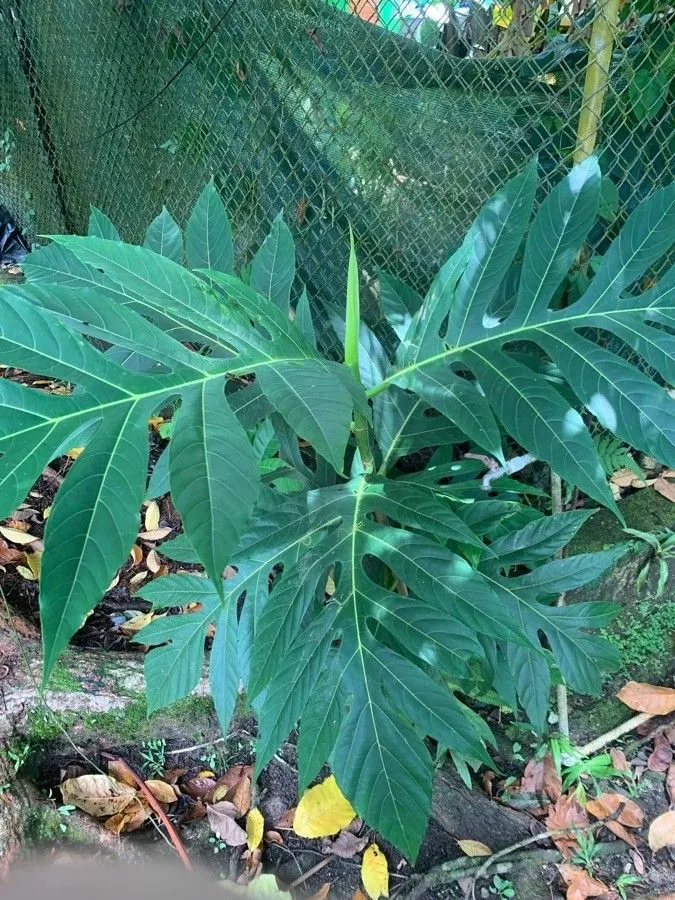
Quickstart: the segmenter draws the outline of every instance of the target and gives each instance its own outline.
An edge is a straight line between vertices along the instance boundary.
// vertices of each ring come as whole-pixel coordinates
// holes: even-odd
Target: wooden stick
[[[578,749],[578,752],[583,756],[589,756],[602,748],[612,741],[632,731],[642,724],[653,718],[652,714],[644,713],[640,713],[611,730],[607,732]]]
[[[289,885],[289,889],[293,889],[303,883],[313,875],[320,871],[336,858],[334,854],[331,854],[319,862],[298,878]]]
[[[193,869],[184,847],[174,827],[163,809],[141,777],[139,777],[129,765],[122,759],[106,753],[101,754],[105,759],[117,761],[126,775],[134,781],[155,813],[163,824],[172,843],[185,867],[189,870]]]

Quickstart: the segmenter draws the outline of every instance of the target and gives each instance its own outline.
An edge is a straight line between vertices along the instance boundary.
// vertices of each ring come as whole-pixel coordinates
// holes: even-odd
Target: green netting
[[[240,265],[247,261],[281,208],[297,240],[300,276],[313,296],[331,300],[343,297],[349,221],[354,227],[367,281],[384,268],[423,290],[489,194],[537,151],[545,177],[554,180],[572,164],[593,18],[604,13],[592,4],[576,3],[574,16],[561,6],[517,0],[502,13],[512,17],[508,27],[500,27],[496,8],[398,0],[158,0],[5,0],[0,6],[0,136],[9,135],[12,151],[4,172],[0,145],[0,197],[33,235],[60,227],[83,231],[91,202],[107,212],[127,239],[136,240],[165,200],[176,219],[184,219],[205,180],[213,173],[234,222]],[[592,236],[598,248],[639,198],[675,176],[671,86],[675,60],[672,13],[625,4],[618,24],[599,143],[603,169],[619,186],[619,204],[612,203]],[[200,51],[168,89],[161,89],[204,43]]]

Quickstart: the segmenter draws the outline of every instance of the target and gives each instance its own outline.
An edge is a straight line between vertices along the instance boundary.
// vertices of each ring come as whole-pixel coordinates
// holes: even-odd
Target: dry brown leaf
[[[203,778],[195,777],[182,784],[181,787],[182,791],[195,800],[206,798],[213,789],[215,785],[215,780],[211,778]]]
[[[226,799],[233,803],[238,812],[238,817],[245,816],[251,807],[252,797],[252,785],[250,777],[247,775],[242,778],[228,794]]]
[[[134,635],[151,622],[155,616],[153,612],[147,612],[138,614],[119,625],[119,631],[126,635]]]
[[[270,830],[265,832],[264,837],[265,842],[272,843],[280,845],[284,845],[284,841],[283,838],[279,832],[274,830]]]
[[[609,888],[601,882],[591,877],[585,870],[567,863],[562,863],[557,866],[560,873],[567,886],[567,891],[566,896],[567,900],[586,900],[590,897],[598,897],[609,892]]]
[[[319,890],[313,894],[309,895],[308,900],[325,900],[329,897],[332,884],[329,882],[323,884]]]
[[[619,838],[624,841],[631,847],[635,849],[637,848],[637,840],[634,834],[633,834],[625,827],[617,821],[609,821],[605,823],[605,827]]]
[[[662,476],[655,480],[653,486],[656,491],[670,501],[675,503],[675,484],[668,481]]]
[[[630,766],[623,751],[612,747],[609,751],[613,768],[619,771],[630,771]]]
[[[124,784],[105,774],[92,774],[69,779],[60,785],[64,805],[73,805],[95,817],[109,817],[123,811],[136,796],[136,790],[128,785]]]
[[[554,802],[558,800],[562,792],[562,779],[556,768],[552,755],[548,752],[542,760],[532,760],[528,763],[522,776],[520,789],[521,793],[545,794]]]
[[[468,839],[462,839],[457,841],[460,848],[465,855],[469,857],[491,856],[493,852],[487,845],[479,841]]]
[[[663,772],[667,772],[673,760],[673,751],[669,741],[663,732],[656,736],[654,744],[654,748],[647,761],[647,767],[650,771],[659,773]]]
[[[155,530],[159,527],[160,517],[160,510],[156,500],[150,500],[147,505],[144,517],[145,532],[150,532]]]
[[[200,800],[192,801],[191,798],[187,802],[189,804],[186,811],[182,817],[180,822],[187,823],[200,820],[206,817],[207,806]]]
[[[156,541],[161,540],[169,535],[174,530],[170,527],[165,526],[151,530],[146,530],[139,533],[139,538],[148,541]]]
[[[636,477],[635,473],[632,469],[624,468],[616,471],[610,478],[610,482],[620,488],[626,488],[631,486]]]
[[[5,540],[0,539],[0,565],[20,563],[23,563],[25,559],[25,552],[15,548],[9,547]]]
[[[675,805],[675,764],[671,764],[668,769],[665,781],[666,789],[671,805]]]
[[[236,823],[237,810],[233,804],[227,801],[222,801],[207,808],[207,816],[209,824],[214,834],[228,845],[233,847],[245,845],[247,841],[246,831]]]
[[[146,787],[150,790],[154,797],[160,802],[168,804],[174,803],[177,798],[174,788],[165,781],[158,779],[151,779],[144,782]]]
[[[649,827],[648,838],[649,845],[654,853],[666,846],[675,846],[675,810],[671,810],[655,818]]]
[[[636,850],[632,849],[628,851],[634,867],[636,872],[640,875],[644,875],[646,870],[644,860],[640,853]]]
[[[162,565],[159,559],[157,552],[153,548],[148,554],[146,560],[146,565],[150,572],[154,574],[157,574]]]
[[[138,785],[134,780],[127,766],[121,760],[115,759],[108,760],[108,774],[113,777],[116,781],[134,788],[135,791]]]
[[[129,585],[134,586],[139,584],[148,577],[148,571],[142,571],[133,575],[129,580]]]
[[[572,829],[586,826],[589,822],[588,817],[573,795],[562,795],[549,810],[545,822],[547,830],[552,831],[570,828],[570,833],[561,835],[551,838],[564,857],[568,858],[578,849],[578,844]]]
[[[282,817],[275,823],[275,827],[280,830],[289,830],[293,829],[296,807],[292,807],[284,813]]]
[[[357,889],[352,896],[351,900],[368,900],[367,895],[360,889],[362,888],[357,888]]]
[[[132,561],[132,565],[139,565],[143,558],[143,553],[142,549],[138,544],[134,544],[130,552],[130,556]]]
[[[364,837],[359,837],[350,831],[345,829],[332,841],[326,838],[322,845],[322,851],[327,854],[332,854],[345,859],[351,859],[357,854],[363,851],[369,841],[368,834]]]
[[[585,809],[598,819],[605,819],[610,817],[615,817],[617,821],[624,825],[636,828],[641,827],[644,821],[644,814],[641,808],[632,800],[618,793],[603,793],[596,798],[588,800]]]
[[[675,689],[651,684],[629,681],[621,689],[616,696],[623,703],[635,711],[647,713],[651,715],[668,715],[675,711]]]

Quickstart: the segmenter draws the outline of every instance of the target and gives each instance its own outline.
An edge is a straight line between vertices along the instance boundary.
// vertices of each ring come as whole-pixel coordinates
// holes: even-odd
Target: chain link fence
[[[675,16],[672,5],[654,0],[571,0],[567,3],[530,0],[495,3],[387,0],[69,0],[0,0],[0,199],[31,238],[59,229],[85,231],[90,202],[109,214],[127,240],[139,241],[147,224],[165,203],[178,221],[184,221],[203,184],[213,174],[233,221],[240,266],[248,261],[280,209],[293,230],[298,248],[299,279],[316,299],[343,301],[349,222],[354,226],[366,282],[385,269],[422,292],[464,233],[484,201],[537,152],[545,189],[571,166],[577,149],[580,114],[586,108],[586,149],[595,143],[606,176],[601,215],[591,237],[592,251],[600,252],[638,201],[675,176],[673,89],[675,69]]]

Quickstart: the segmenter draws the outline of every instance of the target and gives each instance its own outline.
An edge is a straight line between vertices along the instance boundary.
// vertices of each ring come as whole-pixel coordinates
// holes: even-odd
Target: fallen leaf
[[[237,883],[247,885],[252,881],[260,877],[262,872],[262,848],[258,848],[254,850],[245,850],[241,857],[245,866],[244,870],[237,879]]]
[[[193,799],[204,799],[215,786],[215,780],[211,778],[202,778],[194,777],[181,785],[181,790]]]
[[[33,574],[35,579],[39,579],[41,568],[41,563],[42,551],[38,550],[34,552],[26,554],[26,560],[30,569]]]
[[[321,783],[305,791],[296,809],[293,827],[296,834],[301,837],[312,838],[328,836],[335,834],[347,826],[356,815],[348,800],[344,797],[337,785],[335,778],[331,775]]]
[[[26,545],[35,542],[38,538],[22,530],[10,527],[0,526],[0,533],[6,540],[19,545]]]
[[[25,555],[24,551],[9,547],[5,540],[0,540],[0,565],[19,563],[23,563],[25,559]]]
[[[16,570],[25,580],[30,581],[35,581],[36,577],[30,568],[22,565],[18,565]]]
[[[72,460],[76,460],[81,455],[85,448],[83,447],[76,447],[67,451],[65,455]]]
[[[149,571],[154,574],[157,574],[161,566],[161,564],[157,553],[153,548],[148,554],[146,558],[146,565]]]
[[[175,802],[177,798],[174,788],[165,781],[158,779],[145,780],[145,785],[159,802],[170,804]]]
[[[138,584],[147,578],[148,572],[146,571],[142,571],[133,575],[129,580],[129,585],[136,585]]]
[[[309,896],[308,900],[325,900],[329,897],[332,884],[329,882],[323,884],[319,890],[313,894]]]
[[[226,799],[234,804],[238,812],[238,817],[245,816],[251,807],[252,799],[252,785],[250,775],[246,775],[226,794]]]
[[[671,810],[661,815],[654,819],[649,828],[648,837],[649,847],[655,852],[665,847],[675,846],[675,810]]]
[[[366,900],[367,895],[360,889],[362,888],[357,888],[357,889],[352,896],[352,900]]]
[[[571,828],[570,833],[551,837],[559,851],[568,859],[577,850],[578,844],[572,829],[587,826],[589,821],[588,817],[573,795],[562,795],[549,810],[545,823],[548,831]]]
[[[659,773],[663,772],[667,772],[673,760],[673,751],[669,741],[664,733],[659,733],[655,739],[654,748],[647,761],[647,767],[650,771]]]
[[[152,612],[138,614],[127,620],[119,626],[119,631],[126,635],[132,635],[137,633],[152,621],[155,616],[156,615]]]
[[[619,771],[630,771],[630,766],[623,751],[612,747],[609,751],[613,768]]]
[[[671,804],[675,804],[675,764],[671,764],[667,772],[665,781],[667,793]]]
[[[269,843],[281,845],[285,844],[283,838],[279,832],[274,830],[270,830],[265,832],[264,836],[264,840]]]
[[[618,793],[604,793],[593,799],[588,800],[585,809],[598,819],[605,819],[611,816],[622,824],[631,827],[640,828],[644,821],[644,814],[641,808],[632,800]]]
[[[89,774],[66,780],[60,786],[64,805],[73,805],[95,817],[108,817],[123,811],[136,796],[136,790],[132,787],[104,774]]]
[[[143,553],[142,549],[138,544],[134,544],[130,552],[130,556],[132,560],[132,565],[138,565],[142,561],[143,557]]]
[[[148,541],[156,541],[161,540],[169,535],[173,529],[165,526],[166,527],[157,528],[153,530],[147,530],[139,533],[139,538]]]
[[[464,854],[469,857],[491,856],[493,852],[487,845],[479,841],[466,839],[456,841]]]
[[[640,853],[636,850],[632,849],[628,851],[634,867],[636,871],[639,875],[644,875],[646,870],[644,860]]]
[[[276,829],[287,830],[293,829],[294,823],[294,819],[297,807],[292,807],[286,811],[283,815],[275,824]]]
[[[632,469],[624,468],[618,470],[611,475],[610,480],[611,483],[620,487],[626,488],[631,486],[636,477],[635,473]]]
[[[160,517],[160,512],[159,507],[156,501],[152,500],[147,505],[144,517],[145,532],[150,532],[155,530],[159,527]]]
[[[348,830],[344,830],[332,841],[326,839],[322,847],[322,851],[327,854],[335,855],[344,859],[350,859],[363,851],[369,840],[368,835],[360,837]]]
[[[246,826],[247,844],[250,850],[256,849],[262,843],[264,831],[264,819],[259,809],[255,808],[250,810],[246,818]]]
[[[675,711],[675,689],[631,681],[626,683],[616,696],[622,702],[630,708],[634,710],[652,715],[667,715]]]
[[[364,853],[361,869],[361,879],[368,895],[373,900],[377,900],[381,896],[388,897],[389,891],[389,881],[388,866],[386,858],[380,849],[376,844],[371,844]]]
[[[585,870],[567,863],[562,863],[557,866],[560,873],[567,886],[567,891],[566,896],[567,900],[585,900],[590,897],[597,897],[609,892],[609,888],[601,882],[591,877]]]
[[[207,816],[209,824],[214,834],[229,846],[240,846],[247,843],[247,833],[236,823],[235,818],[237,811],[233,804],[227,801],[222,801],[207,808]]]
[[[671,502],[675,502],[675,484],[668,481],[663,477],[659,477],[654,482],[653,486],[655,490]]]
[[[50,505],[46,507],[45,507],[42,513],[43,519],[43,520],[47,520],[48,519],[51,512],[52,506]]]
[[[540,760],[530,760],[526,767],[521,780],[520,794],[536,794],[543,793],[555,803],[562,794],[562,779],[556,768],[552,755],[548,753]]]
[[[198,821],[206,817],[207,808],[201,800],[192,801],[191,797],[188,801],[188,807],[181,819],[181,822],[186,823]]]

